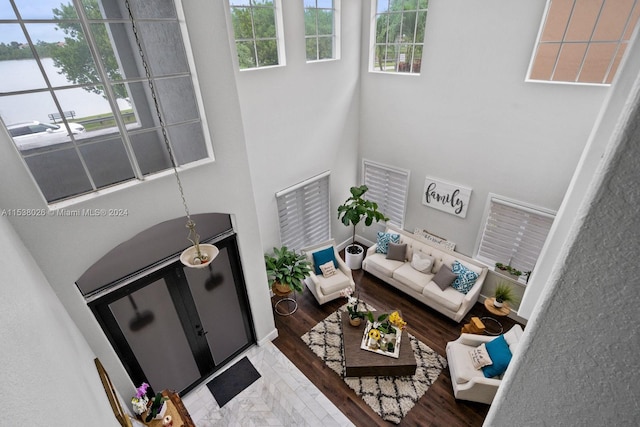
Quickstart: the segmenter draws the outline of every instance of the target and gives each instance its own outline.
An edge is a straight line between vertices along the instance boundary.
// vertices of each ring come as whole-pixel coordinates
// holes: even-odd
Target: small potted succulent
[[[498,308],[503,307],[504,303],[517,303],[519,299],[516,296],[512,287],[508,284],[504,282],[499,282],[496,286],[494,293],[495,300],[493,305]]]
[[[516,280],[519,280],[520,276],[522,276],[523,272],[509,265],[505,265],[501,263],[497,262],[495,266],[500,272],[509,276],[510,276]]]

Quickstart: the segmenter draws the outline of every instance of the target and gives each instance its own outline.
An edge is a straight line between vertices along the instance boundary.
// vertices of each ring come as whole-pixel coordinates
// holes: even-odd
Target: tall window
[[[531,62],[528,79],[532,80],[579,83],[610,84],[615,75],[640,15],[640,2],[636,0],[548,0],[546,11],[536,48]]]
[[[281,17],[279,4],[281,0],[229,0],[233,28],[240,69],[248,69],[279,65],[285,63],[281,49],[281,42],[279,38],[282,31],[280,27]]]
[[[65,0],[44,0],[36,2],[20,0],[2,0],[0,9],[0,117],[45,198],[50,203],[99,190],[125,181],[140,180],[145,176],[171,167],[155,110],[123,0]],[[141,2],[130,2],[145,53],[176,163],[182,165],[209,157],[195,90],[186,55],[177,13],[173,0],[156,0],[152,8]]]
[[[372,48],[370,70],[375,71],[395,73],[420,73],[424,41],[427,12],[428,0],[376,0],[375,26],[372,26]]]
[[[494,195],[490,195],[486,212],[484,228],[480,237],[476,258],[490,265],[500,262],[505,265],[509,265],[523,272],[532,271],[536,263],[554,219],[555,213],[527,206],[518,202],[508,200]]]
[[[306,51],[306,58],[308,62],[330,59],[334,59],[338,58],[338,43],[339,17],[336,5],[341,0],[304,0],[304,6],[305,35]]]
[[[329,179],[329,171],[276,193],[278,212],[280,227],[281,244],[289,248],[298,250],[304,247],[327,240],[331,237],[330,222]]]
[[[363,182],[369,189],[365,196],[366,199],[377,203],[380,211],[390,219],[387,222],[403,229],[409,180],[409,171],[391,167],[365,160],[363,162]]]

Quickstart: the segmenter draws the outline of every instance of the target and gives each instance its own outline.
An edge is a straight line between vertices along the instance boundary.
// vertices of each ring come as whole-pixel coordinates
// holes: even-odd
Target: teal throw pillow
[[[451,285],[453,288],[466,295],[471,289],[475,283],[478,277],[478,274],[470,270],[464,266],[458,261],[454,261],[452,267],[452,272],[458,276]]]
[[[493,364],[482,368],[485,377],[490,378],[502,375],[506,370],[512,357],[512,354],[502,334],[500,336],[485,344],[486,349]]]
[[[390,241],[397,244],[400,243],[400,235],[398,234],[378,232],[377,235],[377,243],[376,252],[378,253],[387,254],[388,250],[388,245]]]
[[[314,271],[316,275],[322,275],[322,270],[321,272],[320,266],[328,262],[333,262],[334,268],[337,268],[337,264],[336,261],[333,247],[328,247],[328,248],[315,252],[312,255],[314,263]]]

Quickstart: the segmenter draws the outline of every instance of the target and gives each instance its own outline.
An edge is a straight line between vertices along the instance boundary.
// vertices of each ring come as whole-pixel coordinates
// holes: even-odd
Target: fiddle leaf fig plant
[[[358,187],[355,186],[350,188],[351,195],[343,204],[338,207],[338,217],[345,226],[353,225],[352,242],[355,246],[356,227],[363,219],[366,226],[370,226],[374,222],[390,220],[389,218],[379,211],[377,203],[365,199],[364,196],[368,189],[367,185],[362,185]]]

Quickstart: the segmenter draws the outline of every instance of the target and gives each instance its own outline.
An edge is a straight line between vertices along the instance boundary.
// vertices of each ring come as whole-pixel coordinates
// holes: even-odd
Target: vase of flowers
[[[339,294],[347,299],[347,303],[346,307],[348,312],[349,317],[349,321],[352,326],[356,327],[360,326],[362,320],[365,316],[365,313],[360,311],[359,310],[360,301],[358,297],[352,296],[354,290],[350,287],[343,289]]]
[[[134,413],[138,415],[142,415],[147,409],[149,400],[146,394],[149,384],[143,382],[141,386],[136,389],[136,394],[131,401]]]

